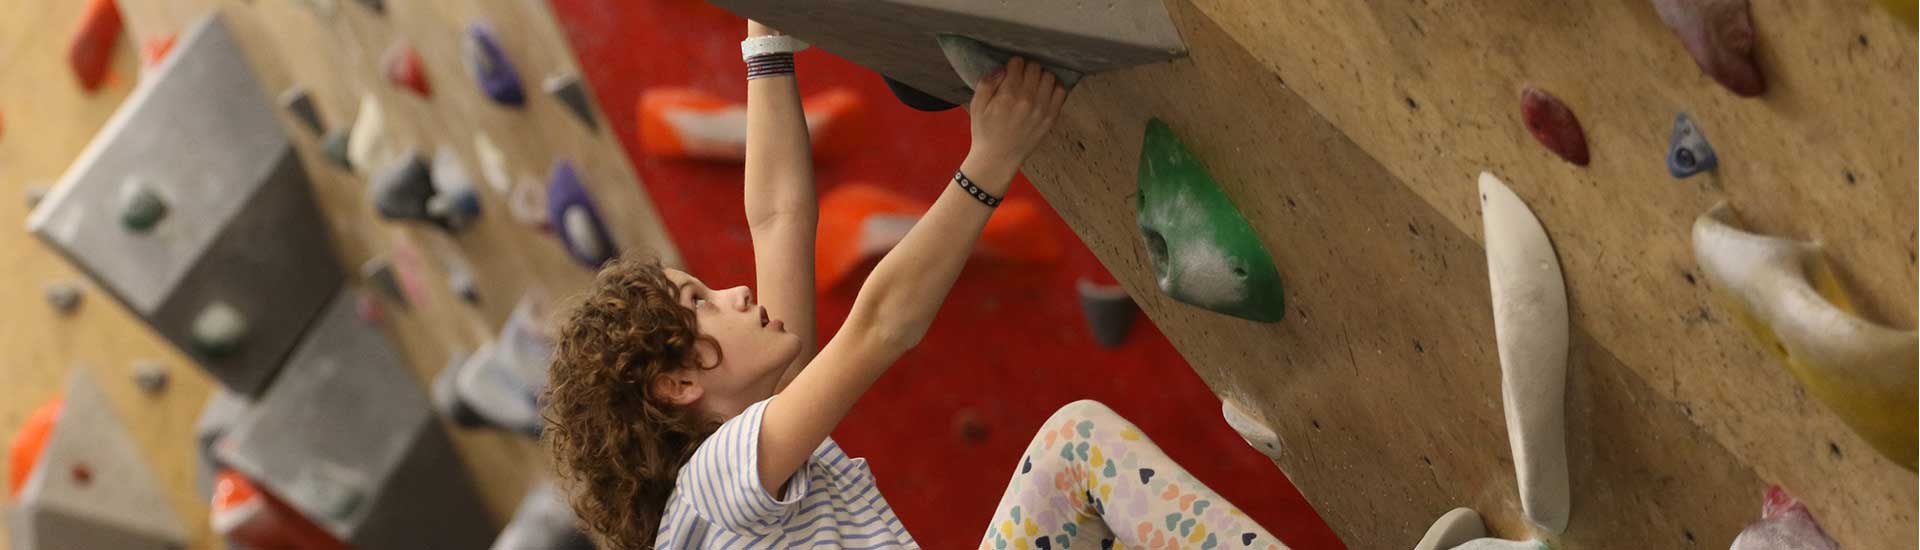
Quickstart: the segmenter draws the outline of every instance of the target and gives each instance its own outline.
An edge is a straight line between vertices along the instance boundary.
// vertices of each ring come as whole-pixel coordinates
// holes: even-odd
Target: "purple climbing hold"
[[[572,257],[584,265],[596,269],[612,257],[612,242],[597,210],[571,163],[565,160],[555,161],[550,175],[547,198],[548,218]]]
[[[475,22],[469,25],[467,34],[462,44],[462,59],[466,69],[476,80],[487,96],[497,103],[516,107],[524,105],[525,97],[519,75],[506,56],[490,26],[481,22]]]

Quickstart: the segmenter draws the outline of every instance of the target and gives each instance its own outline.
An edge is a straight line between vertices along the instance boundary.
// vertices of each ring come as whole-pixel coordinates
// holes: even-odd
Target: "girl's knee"
[[[1119,415],[1105,405],[1095,400],[1085,399],[1072,402],[1059,408],[1043,425],[1047,428],[1057,428],[1065,423],[1086,420],[1093,420],[1097,422],[1110,419],[1124,421]]]

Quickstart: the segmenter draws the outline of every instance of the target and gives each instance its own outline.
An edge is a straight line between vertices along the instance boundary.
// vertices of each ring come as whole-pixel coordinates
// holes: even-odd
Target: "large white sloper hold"
[[[1565,390],[1569,333],[1569,324],[1563,275],[1551,243],[1537,218],[1520,198],[1493,174],[1484,172],[1478,176],[1497,346],[1501,370],[1504,410],[1522,507],[1530,523],[1548,535],[1564,532],[1570,513],[1568,466],[1565,444]]]
[[[1516,541],[1486,537],[1486,530],[1481,516],[1474,510],[1467,508],[1455,508],[1437,519],[1421,539],[1414,545],[1414,550],[1550,550],[1551,546],[1540,540]]]

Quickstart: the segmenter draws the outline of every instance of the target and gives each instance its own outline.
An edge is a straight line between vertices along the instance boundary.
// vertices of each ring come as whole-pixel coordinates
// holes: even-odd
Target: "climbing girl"
[[[813,236],[818,218],[807,131],[793,75],[793,52],[805,45],[752,22],[742,48],[749,70],[745,206],[754,246],[758,296],[746,287],[717,289],[689,274],[644,261],[623,258],[606,265],[582,300],[565,314],[544,398],[545,442],[584,526],[609,548],[918,548],[877,488],[863,459],[851,458],[828,436],[861,394],[922,337],[1018,168],[1051,128],[1067,93],[1041,66],[1017,58],[978,84],[970,104],[972,148],[929,211],[872,270],[839,333],[815,353]],[[1170,460],[1134,426],[1097,402],[1068,404],[1047,421],[1021,458],[981,548],[1284,548],[1273,537]]]

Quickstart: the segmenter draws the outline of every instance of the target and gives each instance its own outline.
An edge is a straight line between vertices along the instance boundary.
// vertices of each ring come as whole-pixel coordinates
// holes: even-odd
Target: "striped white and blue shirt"
[[[864,458],[851,458],[830,438],[826,439],[788,481],[784,498],[774,499],[762,485],[757,469],[759,432],[767,401],[760,401],[724,424],[698,448],[677,476],[676,487],[667,504],[656,540],[656,548],[666,550],[701,548],[756,548],[919,549],[877,488]]]

